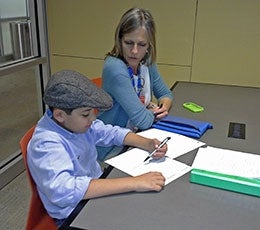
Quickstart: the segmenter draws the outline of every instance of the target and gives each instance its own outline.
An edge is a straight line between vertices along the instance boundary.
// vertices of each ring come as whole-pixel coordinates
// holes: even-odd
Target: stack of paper
[[[190,180],[192,182],[215,187],[248,194],[253,195],[260,196],[260,155],[218,148],[210,147],[209,146],[205,148],[200,148],[193,162],[191,176]]]

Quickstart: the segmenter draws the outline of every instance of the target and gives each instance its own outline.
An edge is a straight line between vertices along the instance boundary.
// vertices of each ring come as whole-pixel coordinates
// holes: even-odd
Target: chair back
[[[36,185],[30,173],[27,162],[27,146],[32,136],[35,129],[35,126],[34,126],[28,130],[24,135],[20,141],[20,146],[23,158],[23,160],[29,181],[32,193],[30,202],[29,211],[26,224],[26,230],[33,230],[31,229],[40,230],[54,230],[58,229],[54,221],[48,214],[45,208],[44,207],[37,190]]]
[[[98,87],[102,87],[102,78],[101,77],[97,77],[90,80],[98,86]]]
[[[101,77],[97,77],[90,80],[95,84],[97,85],[95,86],[102,87],[102,78]],[[96,115],[98,114],[98,110],[96,109],[94,109],[95,116]]]

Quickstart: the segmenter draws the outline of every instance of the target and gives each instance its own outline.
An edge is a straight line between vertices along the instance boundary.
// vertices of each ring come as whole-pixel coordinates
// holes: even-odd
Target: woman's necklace
[[[128,67],[128,71],[132,81],[132,84],[139,98],[141,93],[141,92],[144,86],[144,80],[141,78],[140,73],[140,66],[138,66],[137,73],[137,87],[136,85],[134,77],[133,70],[129,65]]]

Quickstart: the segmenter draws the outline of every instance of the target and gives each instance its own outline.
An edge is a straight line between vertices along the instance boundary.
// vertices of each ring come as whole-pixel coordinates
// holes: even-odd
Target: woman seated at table
[[[160,119],[168,115],[168,112],[172,104],[172,93],[163,81],[159,73],[155,62],[156,56],[155,29],[154,19],[149,11],[141,8],[132,8],[123,15],[117,27],[115,34],[115,43],[113,48],[106,56],[102,76],[102,86],[105,91],[108,92],[113,99],[113,108],[98,115],[98,118],[105,123],[129,128],[134,131],[138,129],[143,130],[150,128],[156,119]],[[100,149],[99,152],[100,159],[103,159],[110,149]],[[152,102],[153,95],[157,99],[157,103]]]

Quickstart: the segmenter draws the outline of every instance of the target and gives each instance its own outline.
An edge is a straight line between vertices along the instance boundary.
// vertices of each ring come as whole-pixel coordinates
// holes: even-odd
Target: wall
[[[157,60],[159,69],[169,87],[177,80],[236,85],[255,86],[260,87],[260,72],[257,64],[260,54],[260,31],[259,27],[260,21],[260,1],[256,0],[166,0],[161,1],[153,0],[124,0],[112,0],[108,1],[102,0],[57,0],[53,1],[47,0],[49,35],[52,74],[61,69],[73,69],[83,73],[92,78],[101,75],[104,56],[112,47],[115,28],[122,14],[128,9],[133,6],[143,7],[149,9],[153,15],[157,26],[157,41],[158,55]]]

